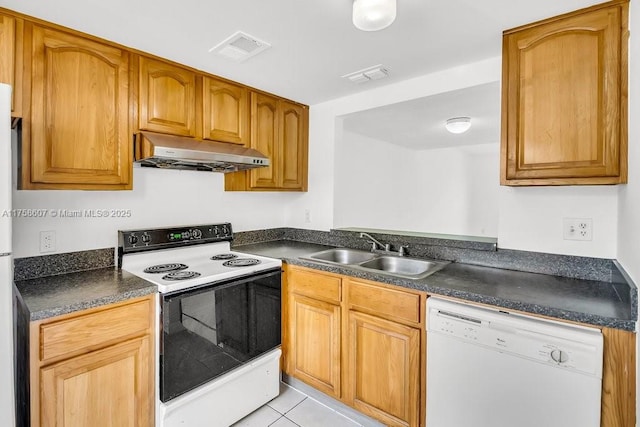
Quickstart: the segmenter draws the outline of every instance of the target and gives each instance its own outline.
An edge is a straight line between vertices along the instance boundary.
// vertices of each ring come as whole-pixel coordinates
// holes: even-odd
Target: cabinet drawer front
[[[150,299],[134,303],[48,324],[40,325],[40,359],[43,361],[65,355],[76,354],[102,347],[114,341],[137,335],[148,333],[150,326]]]
[[[304,295],[331,302],[340,303],[341,299],[341,278],[299,270],[291,269],[288,274],[288,278],[289,286],[292,292],[297,294]]]
[[[358,310],[373,313],[377,316],[404,322],[416,323],[420,323],[420,295],[406,292],[399,290],[390,289],[355,281],[350,281],[348,288],[348,297],[349,307]]]

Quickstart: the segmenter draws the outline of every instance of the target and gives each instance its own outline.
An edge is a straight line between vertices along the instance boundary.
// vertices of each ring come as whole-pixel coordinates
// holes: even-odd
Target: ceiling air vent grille
[[[370,67],[354,72],[341,76],[347,79],[352,82],[358,84],[364,83],[373,80],[377,80],[388,77],[389,73],[387,69],[380,64]]]
[[[235,61],[240,62],[244,61],[258,54],[271,47],[269,43],[263,41],[241,31],[238,31],[209,50],[209,52],[215,53]]]

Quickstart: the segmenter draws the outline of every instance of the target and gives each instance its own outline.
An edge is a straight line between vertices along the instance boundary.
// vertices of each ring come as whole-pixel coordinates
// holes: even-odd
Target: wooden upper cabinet
[[[279,134],[278,105],[278,99],[275,97],[254,92],[251,96],[251,147],[257,150],[269,158],[271,162],[271,166],[256,169],[249,171],[251,188],[258,188],[270,189],[278,187],[278,167],[279,155],[278,138]]]
[[[271,163],[270,167],[254,169],[248,171],[225,174],[225,190],[230,191],[307,191],[308,137],[308,108],[280,98],[256,92],[251,92],[251,141],[250,146],[270,158]]]
[[[207,139],[249,146],[250,136],[250,121],[249,92],[247,88],[240,85],[226,82],[205,76],[203,82],[203,138]]]
[[[30,115],[23,125],[21,189],[131,189],[131,136],[129,130],[129,52],[79,36],[25,22],[25,69],[29,69],[24,78],[30,78],[30,85],[25,84],[25,96],[30,96]]]
[[[22,69],[22,31],[23,23],[22,19],[0,14],[0,83],[5,83],[12,86],[12,117],[22,117],[22,105],[21,100],[22,90],[21,86],[22,76],[22,72],[15,72]]]
[[[141,56],[139,61],[139,95],[138,99],[139,111],[139,129],[192,137],[196,136],[196,72],[161,61]]]
[[[627,78],[628,3],[626,0],[607,3],[504,32],[503,41],[503,73],[501,185],[555,185],[624,183],[627,179]]]
[[[281,122],[280,127],[281,139],[282,143],[280,156],[281,184],[282,188],[302,191],[306,190],[308,141],[308,109],[296,104],[286,101],[281,101],[280,108],[281,113],[280,118]]]

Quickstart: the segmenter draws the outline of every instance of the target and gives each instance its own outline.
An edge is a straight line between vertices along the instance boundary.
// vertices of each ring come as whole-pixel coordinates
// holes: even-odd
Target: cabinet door
[[[250,184],[251,188],[273,189],[278,187],[280,162],[278,136],[278,99],[274,97],[254,92],[251,95],[251,147],[257,150],[266,156],[271,160],[271,166],[250,170]]]
[[[249,145],[249,130],[250,114],[248,89],[242,86],[224,82],[205,76],[203,84],[203,109],[204,113],[203,122],[203,137],[207,139],[245,145]]]
[[[292,294],[289,300],[289,330],[287,335],[289,339],[289,374],[305,382],[323,392],[339,399],[341,394],[340,379],[340,336],[340,306],[298,295]]]
[[[285,101],[281,101],[280,106],[280,121],[281,161],[281,187],[287,189],[294,189],[306,191],[307,164],[308,114],[308,110],[299,105]]]
[[[139,109],[139,129],[193,137],[195,137],[195,120],[196,98],[195,92],[196,76],[194,72],[163,62],[140,56]]]
[[[354,408],[381,421],[390,426],[419,426],[420,378],[420,330],[350,310],[347,343],[348,361],[345,388],[345,400]]]
[[[21,79],[22,73],[16,73],[17,68],[21,70],[21,50],[20,48],[22,40],[21,32],[22,26],[22,20],[6,15],[0,15],[0,59],[0,82],[8,84],[12,86],[12,117],[21,117],[21,96],[22,92],[21,83]]]
[[[25,23],[31,30],[31,102],[30,129],[23,131],[23,188],[116,189],[130,188],[131,164],[131,137],[129,133],[129,114],[128,85],[129,55],[126,51],[77,36]]]
[[[586,11],[505,33],[503,45],[503,87],[502,184],[513,185],[607,184],[626,182],[626,107],[627,3]]]
[[[149,346],[148,337],[141,337],[64,361],[41,369],[40,374],[41,425],[62,427],[103,426],[118,426],[145,427],[153,425],[154,398],[153,390],[148,387],[152,380],[149,376],[149,363],[153,362],[148,350]]]

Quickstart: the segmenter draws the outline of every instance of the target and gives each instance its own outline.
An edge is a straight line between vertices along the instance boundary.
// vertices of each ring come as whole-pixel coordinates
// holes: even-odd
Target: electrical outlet
[[[40,253],[54,252],[56,249],[56,231],[40,231]]]
[[[304,222],[307,223],[311,223],[311,213],[310,209],[305,209],[305,213]]]
[[[565,240],[574,240],[591,241],[592,237],[593,227],[591,218],[563,218],[563,236]]]

